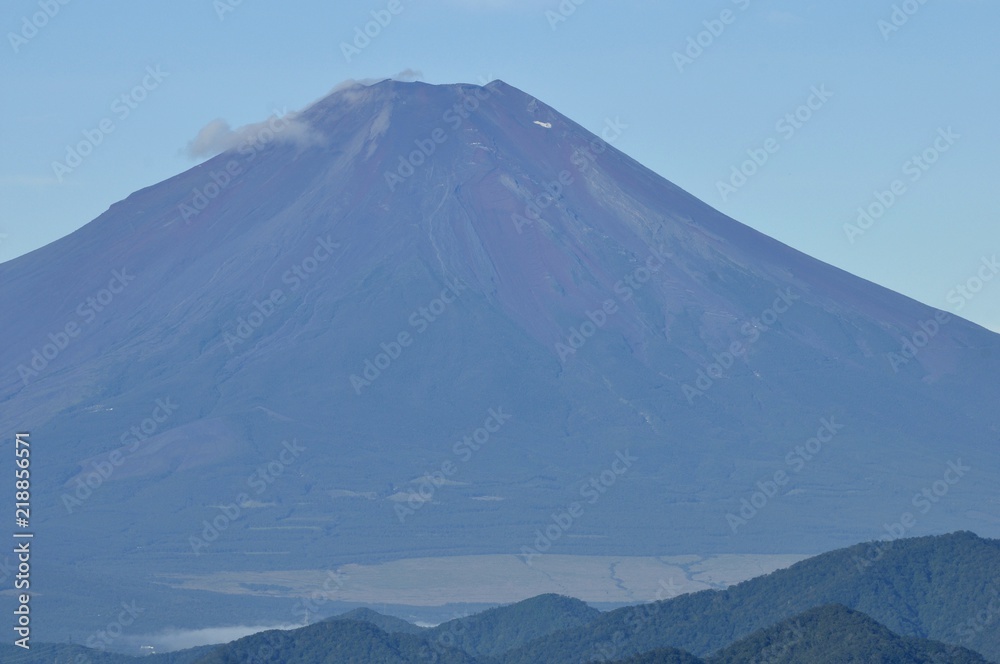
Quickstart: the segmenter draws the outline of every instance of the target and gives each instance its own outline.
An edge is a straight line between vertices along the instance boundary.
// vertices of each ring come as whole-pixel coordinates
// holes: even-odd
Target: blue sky
[[[897,291],[1000,331],[1000,278],[985,266],[1000,250],[996,197],[1000,135],[997,127],[1000,3],[984,0],[875,0],[849,3],[731,0],[692,3],[621,0],[360,0],[349,2],[230,0],[121,1],[9,0],[0,12],[3,87],[0,177],[0,261],[11,259],[74,231],[132,192],[196,165],[186,148],[203,127],[220,118],[234,127],[262,120],[276,111],[300,109],[346,79],[382,78],[413,70],[427,83],[480,82],[499,78],[537,97],[596,132],[610,120],[628,125],[615,146],[721,211],[800,250]],[[387,22],[363,49],[344,54],[375,11]],[[54,168],[52,162],[65,162],[68,147],[90,140],[94,149],[70,169]],[[859,206],[873,215],[858,225]]]

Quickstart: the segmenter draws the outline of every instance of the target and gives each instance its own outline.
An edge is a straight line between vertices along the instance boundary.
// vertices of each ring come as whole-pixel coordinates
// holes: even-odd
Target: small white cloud
[[[422,503],[427,502],[431,502],[432,497],[424,497],[416,492],[397,492],[386,497],[387,500],[394,502],[417,502]]]
[[[194,158],[218,153],[237,145],[236,135],[227,121],[220,119],[215,119],[202,128],[194,139],[188,144],[187,153]]]
[[[392,80],[402,82],[412,82],[423,80],[423,73],[419,70],[408,68],[392,76],[379,78],[346,79],[333,87],[327,94],[327,95],[357,87],[368,87],[386,80]]]
[[[277,112],[265,121],[249,124],[234,130],[226,120],[220,118],[211,121],[201,129],[193,140],[188,143],[186,150],[187,155],[193,158],[210,157],[243,146],[264,144],[274,141],[292,142],[302,145],[316,141],[318,137],[305,121],[300,120],[297,113]]]
[[[411,82],[423,80],[423,73],[419,70],[407,68],[391,78],[394,80],[405,82]]]
[[[208,628],[189,630],[166,630],[157,634],[134,637],[126,637],[123,641],[135,644],[152,644],[156,651],[162,653],[202,646],[228,643],[240,638],[265,631],[294,629],[302,626],[295,624],[280,624],[268,626],[235,626]]]
[[[299,113],[277,112],[265,121],[246,125],[235,129],[225,119],[217,118],[206,124],[186,146],[185,153],[192,158],[210,157],[242,146],[268,142],[272,140],[289,141],[302,145],[317,143],[321,140],[320,135],[299,118]],[[348,79],[339,83],[324,97],[334,93],[344,93],[348,102],[352,103],[361,97],[363,89],[387,79],[366,78],[362,79]],[[407,68],[388,78],[399,82],[411,82],[422,80],[424,74],[419,70]],[[383,131],[385,127],[376,127],[376,133]],[[389,118],[383,118],[378,122],[385,123]]]

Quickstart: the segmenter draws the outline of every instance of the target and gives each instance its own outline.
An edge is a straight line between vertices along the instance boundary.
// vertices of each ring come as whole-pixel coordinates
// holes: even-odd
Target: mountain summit
[[[715,211],[611,146],[624,127],[612,120],[596,135],[508,84],[438,86],[386,81],[343,88],[295,115],[272,119],[247,131],[241,144],[184,173],[135,193],[68,237],[0,266],[0,304],[9,321],[0,386],[5,431],[29,429],[40,444],[33,468],[38,529],[61,543],[46,564],[76,571],[56,597],[81,597],[113,568],[122,593],[167,587],[178,574],[317,569],[390,559],[513,552],[530,564],[539,555],[674,555],[694,553],[810,553],[861,540],[965,528],[997,536],[999,336],[808,257]]]

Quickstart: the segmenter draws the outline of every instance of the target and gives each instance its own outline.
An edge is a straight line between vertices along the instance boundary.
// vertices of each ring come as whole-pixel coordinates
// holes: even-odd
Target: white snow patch
[[[390,125],[391,111],[391,106],[386,105],[372,122],[370,126],[369,141],[384,134]]]
[[[396,492],[385,499],[395,502],[405,502],[414,501],[422,503],[427,502],[431,502],[432,497],[424,497],[416,492]]]
[[[344,489],[336,489],[328,491],[328,494],[333,498],[364,498],[370,500],[374,500],[378,497],[375,492],[360,492]]]
[[[538,121],[534,121],[534,124],[538,125],[547,129],[551,129],[553,125],[551,123]]]

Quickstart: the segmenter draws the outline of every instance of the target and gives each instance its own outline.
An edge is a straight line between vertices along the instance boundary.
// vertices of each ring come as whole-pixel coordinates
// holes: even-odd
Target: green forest
[[[629,664],[806,664],[881,663],[951,664],[1000,663],[1000,542],[961,532],[949,535],[863,544],[810,558],[788,568],[718,591],[703,591],[656,602],[601,612],[581,601],[556,595],[543,595],[426,628],[363,607],[296,630],[261,632],[227,644],[138,658],[95,651],[73,645],[43,645],[27,651],[11,646],[0,647],[0,661],[11,664],[152,664],[414,664],[420,662],[447,664],[514,664],[602,662]]]

